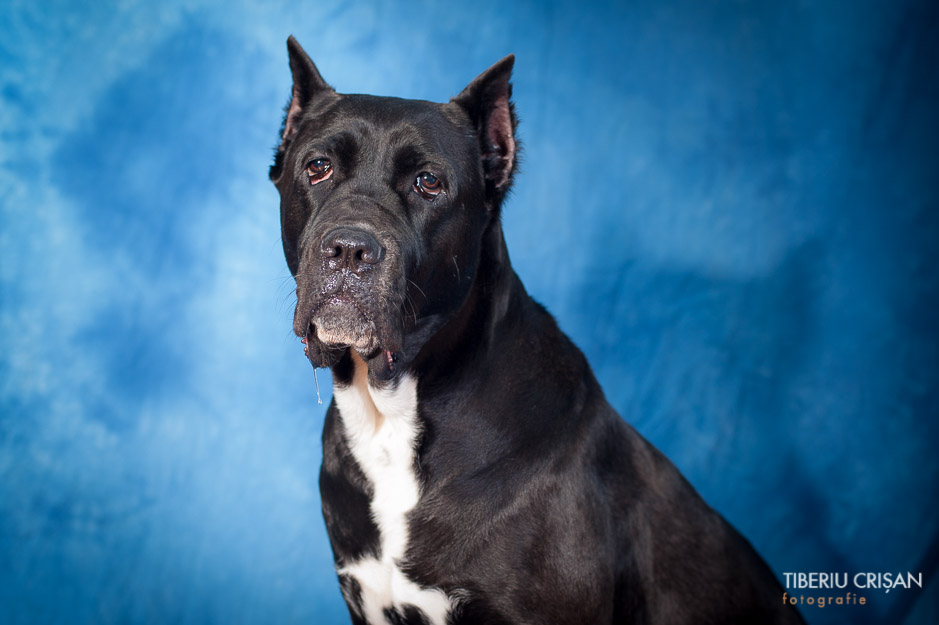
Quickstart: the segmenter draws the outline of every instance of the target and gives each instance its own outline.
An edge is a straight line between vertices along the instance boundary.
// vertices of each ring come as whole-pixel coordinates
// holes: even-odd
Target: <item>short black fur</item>
[[[619,417],[607,401],[584,356],[526,291],[511,266],[498,215],[519,161],[510,80],[513,56],[498,62],[447,104],[337,93],[328,86],[293,37],[288,43],[294,86],[271,176],[280,192],[284,253],[298,286],[294,328],[314,366],[331,366],[337,387],[351,386],[358,362],[367,363],[369,385],[392,390],[405,375],[416,378],[420,429],[414,469],[420,482],[420,499],[407,516],[409,535],[406,557],[397,565],[418,586],[443,590],[455,601],[448,624],[659,624],[802,623],[797,612],[782,604],[782,587],[751,545],[705,503],[668,460]],[[365,557],[381,555],[380,533],[369,511],[373,487],[351,453],[345,427],[335,401],[328,410],[323,435],[324,457],[320,481],[324,515],[338,569]],[[386,605],[383,618],[387,623],[424,624],[429,619],[417,606]],[[353,623],[364,623],[361,586],[344,575],[340,580]],[[437,195],[414,192],[422,171],[441,179],[444,190]],[[310,176],[310,162],[322,169],[326,159],[329,176]]]

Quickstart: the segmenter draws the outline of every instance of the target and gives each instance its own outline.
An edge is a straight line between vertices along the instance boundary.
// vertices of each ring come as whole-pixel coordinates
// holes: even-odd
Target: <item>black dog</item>
[[[529,297],[510,264],[500,224],[500,208],[516,168],[515,116],[510,97],[511,56],[496,63],[447,104],[360,95],[340,95],[330,88],[296,40],[287,40],[294,86],[271,176],[281,195],[282,239],[287,262],[298,286],[294,328],[314,366],[332,366],[335,397],[326,417],[320,483],[324,514],[342,589],[354,623],[426,624],[799,623],[799,615],[783,606],[781,586],[750,544],[705,504],[672,464],[613,412],[583,356],[544,309]]]

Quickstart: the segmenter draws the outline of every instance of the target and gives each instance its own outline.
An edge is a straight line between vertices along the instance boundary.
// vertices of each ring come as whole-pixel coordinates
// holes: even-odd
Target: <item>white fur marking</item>
[[[417,380],[407,374],[403,375],[395,389],[377,389],[368,384],[366,365],[358,356],[354,355],[355,368],[352,385],[334,387],[334,395],[352,453],[364,473],[373,485],[374,493],[370,506],[372,516],[380,531],[381,559],[365,558],[339,570],[340,574],[353,576],[360,585],[364,616],[373,625],[385,624],[384,609],[412,605],[420,609],[434,625],[445,625],[447,615],[453,607],[451,600],[443,591],[436,589],[423,589],[405,576],[398,566],[406,552],[408,537],[407,513],[416,505],[419,498],[419,484],[414,470],[415,446],[418,433],[417,412]]]

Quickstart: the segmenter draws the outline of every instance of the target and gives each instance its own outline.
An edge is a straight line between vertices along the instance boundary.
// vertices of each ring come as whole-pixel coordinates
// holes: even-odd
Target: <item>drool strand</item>
[[[323,403],[321,398],[316,369],[314,367],[314,379],[316,390],[317,400],[318,404],[322,404]]]

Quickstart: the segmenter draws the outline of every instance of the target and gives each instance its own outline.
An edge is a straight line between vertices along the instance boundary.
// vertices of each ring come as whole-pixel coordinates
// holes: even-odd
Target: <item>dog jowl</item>
[[[583,355],[527,293],[510,265],[499,214],[518,162],[510,79],[514,59],[508,56],[485,71],[448,103],[338,93],[329,86],[293,37],[287,46],[294,83],[271,176],[280,193],[283,248],[298,289],[294,328],[313,367],[331,367],[335,392],[324,423],[320,486],[323,510],[341,588],[354,624],[424,624],[801,623],[800,616],[782,603],[782,588],[751,545],[706,504],[668,461],[609,406]]]

